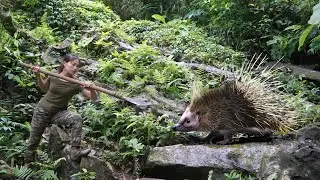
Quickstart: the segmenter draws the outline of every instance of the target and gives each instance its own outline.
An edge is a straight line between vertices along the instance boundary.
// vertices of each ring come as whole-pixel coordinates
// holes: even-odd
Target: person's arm
[[[49,86],[49,78],[46,78],[44,81],[42,78],[39,71],[39,67],[33,67],[32,69],[33,73],[34,71],[37,79],[37,83],[39,87],[42,92],[46,92],[48,90]]]
[[[93,89],[89,87],[93,84],[91,84],[85,83],[84,86],[84,88],[82,92],[83,96],[87,99],[92,99],[90,100],[96,101],[98,96],[97,95],[96,91]]]

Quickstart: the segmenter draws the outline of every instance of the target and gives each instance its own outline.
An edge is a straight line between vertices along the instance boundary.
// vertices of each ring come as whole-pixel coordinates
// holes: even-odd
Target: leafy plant
[[[166,22],[165,17],[162,16],[158,14],[155,14],[151,16],[153,17],[153,18],[157,20],[163,22],[161,23],[166,24]]]
[[[283,31],[281,36],[273,36],[273,40],[269,40],[267,43],[268,45],[272,45],[272,54],[271,54],[274,59],[278,59],[282,58],[285,60],[292,58],[292,53],[298,52],[304,54],[310,54],[308,55],[316,54],[320,48],[320,44],[319,25],[318,21],[315,15],[317,12],[317,7],[320,5],[318,4],[313,7],[314,11],[309,20],[309,24],[306,24],[306,21],[302,21],[300,24],[294,24],[290,26],[286,27],[285,31]],[[311,3],[311,5],[313,4],[315,3]]]
[[[199,1],[194,3],[194,10],[201,11],[200,15],[196,17],[198,21],[206,27],[210,34],[212,34],[218,37],[219,41],[222,45],[228,45],[237,50],[244,50],[251,54],[258,52],[263,52],[268,53],[269,49],[267,42],[271,40],[275,36],[279,36],[286,27],[297,24],[304,24],[307,20],[307,18],[312,10],[312,6],[318,2],[316,1],[293,1],[279,0],[247,1],[217,0],[211,1]]]
[[[283,0],[243,1],[220,0],[202,1],[187,0],[175,1],[155,1],[133,0],[104,1],[110,8],[99,1],[77,0],[27,0],[20,6],[11,6],[14,22],[19,32],[11,37],[0,24],[0,71],[1,75],[0,82],[0,150],[6,161],[14,160],[17,164],[15,177],[37,176],[43,179],[56,179],[55,169],[59,163],[50,159],[44,151],[38,151],[39,163],[34,163],[35,168],[31,172],[20,167],[22,155],[25,150],[25,141],[27,137],[34,104],[42,95],[36,93],[34,75],[17,66],[16,62],[17,58],[34,64],[43,65],[41,55],[48,47],[67,38],[73,39],[70,51],[85,59],[98,59],[99,70],[96,76],[101,83],[105,83],[126,96],[133,96],[142,94],[155,95],[159,94],[177,103],[189,100],[191,83],[198,78],[206,89],[221,85],[222,77],[214,76],[202,70],[193,70],[182,67],[177,61],[206,64],[228,69],[239,66],[248,54],[257,51],[269,52],[272,47],[271,55],[278,60],[284,56],[288,59],[300,47],[300,51],[316,53],[319,46],[318,23],[308,27],[305,23],[309,18],[313,1],[287,1]],[[165,115],[160,116],[151,112],[140,112],[111,97],[103,94],[100,101],[95,103],[87,102],[76,107],[83,116],[86,138],[94,143],[102,143],[101,149],[105,158],[121,167],[131,159],[135,161],[148,151],[150,147],[170,144],[176,135],[170,128],[173,124],[173,120]],[[320,89],[301,78],[278,73],[278,78],[287,83],[283,90],[290,94],[292,105],[298,107],[302,125],[319,120],[319,97],[314,93]],[[234,171],[225,175],[228,179],[250,178],[242,173]],[[94,179],[94,173],[84,169],[76,175],[84,179]],[[133,20],[122,21],[111,9],[115,9],[122,19],[139,18],[150,20]],[[14,174],[10,168],[0,171],[3,174]],[[22,96],[13,96],[13,91]],[[241,52],[233,49],[246,51]]]
[[[38,2],[39,4],[39,0],[27,0],[23,1],[23,6],[30,7],[35,6]]]
[[[300,51],[302,47],[306,44],[306,40],[308,42],[310,42],[308,53],[313,54],[317,53],[317,52],[320,48],[320,43],[319,38],[320,40],[319,29],[320,24],[319,21],[319,17],[316,16],[316,14],[320,12],[318,12],[318,8],[320,5],[320,3],[316,4],[318,5],[315,5],[313,9],[314,9],[313,13],[311,16],[309,21],[308,21],[310,25],[305,28],[301,34],[300,38],[299,39],[299,45],[298,50]]]
[[[4,175],[20,179],[26,179],[26,180],[30,179],[39,178],[45,180],[59,180],[59,179],[54,171],[50,169],[41,169],[37,171],[35,171],[32,169],[24,166],[20,166],[16,165],[15,167],[11,167],[4,161],[0,160],[0,168],[1,166],[0,176],[1,178],[1,175]]]
[[[301,26],[295,25],[287,27],[284,31],[284,35],[280,36],[273,36],[273,39],[268,41],[267,40],[267,45],[272,46],[271,51],[271,55],[273,59],[281,59],[284,61],[288,61],[291,57],[291,56],[297,49],[298,45],[298,41],[300,34],[300,30]]]
[[[235,170],[230,171],[232,172],[226,173],[225,172],[225,176],[226,180],[252,180],[255,178],[249,175],[243,175],[242,172],[239,172]]]
[[[59,179],[56,172],[55,171],[59,166],[61,161],[66,161],[65,157],[54,160],[53,160],[47,157],[45,157],[39,161],[41,161],[42,162],[37,162],[33,163],[34,169],[36,169],[34,172],[34,176],[38,176],[42,179],[46,179],[48,180],[50,179],[59,180]],[[43,151],[42,153],[44,153]]]
[[[170,131],[170,123],[160,117],[154,121],[154,116],[151,114],[143,113],[136,116],[134,110],[128,107],[124,108],[120,108],[113,102],[105,102],[106,107],[100,107],[101,109],[97,109],[93,106],[89,104],[83,109],[81,111],[86,118],[90,119],[90,121],[84,121],[91,127],[93,131],[98,130],[102,133],[100,136],[104,136],[113,140],[118,140],[122,137],[129,137],[126,139],[131,139],[136,138],[145,145],[154,144],[161,139],[169,138],[173,135]],[[109,111],[109,114],[105,113]]]
[[[116,13],[120,15],[121,19],[128,20],[133,18],[134,19],[151,19],[154,14],[164,14],[162,15],[169,17],[167,18],[173,19],[181,16],[187,13],[189,9],[189,4],[194,0],[178,0],[174,1],[166,0],[157,1],[143,0],[104,0],[105,4],[106,4],[112,7],[112,8]],[[123,9],[127,9],[124,13]]]
[[[70,0],[66,1],[60,0],[38,0],[38,2],[31,5],[25,7],[24,11],[16,11],[16,16],[24,16],[26,15],[30,17],[28,22],[31,26],[38,26],[41,21],[40,19],[45,13],[47,14],[46,23],[49,27],[42,27],[42,28],[55,28],[54,34],[59,36],[58,41],[68,37],[69,38],[79,40],[81,37],[80,32],[83,30],[89,29],[95,26],[97,26],[99,21],[103,21],[116,20],[120,18],[115,14],[106,6],[102,3],[97,1],[75,0]],[[44,22],[42,22],[42,26],[43,26]]]
[[[39,26],[34,29],[30,32],[31,36],[32,36],[36,38],[42,39],[42,38],[46,40],[49,44],[54,44],[55,42],[55,37],[53,35],[53,29],[49,28],[46,22],[47,17],[47,13],[44,13],[42,17],[41,18],[41,26]]]
[[[123,158],[127,158],[127,156],[132,157],[137,157],[143,155],[144,155],[145,144],[144,146],[143,144],[138,142],[138,139],[134,138],[129,140],[126,140],[126,137],[122,137],[119,142],[120,144],[120,146],[124,146],[125,152],[123,152],[120,154]]]
[[[217,64],[215,65],[220,66],[228,64],[240,65],[244,58],[244,54],[234,51],[231,49],[217,44],[214,38],[208,37],[203,29],[198,27],[193,23],[189,21],[185,20],[176,20],[170,21],[164,24],[160,24],[144,21],[136,21],[132,20],[130,21],[126,21],[121,27],[130,35],[135,36],[138,43],[146,42],[147,44],[164,48],[172,49],[173,58],[178,60],[183,59],[184,61],[205,63],[208,64]]]
[[[31,177],[32,173],[32,169],[22,166],[18,167],[20,166],[16,166],[13,170],[13,175],[19,178],[20,179],[29,179]]]
[[[92,180],[96,178],[95,176],[95,172],[89,172],[87,169],[83,168],[82,167],[82,171],[75,174],[70,177],[76,177],[80,180]]]
[[[157,50],[145,44],[141,44],[138,49],[128,52],[124,52],[120,53],[116,52],[113,53],[113,59],[108,61],[100,60],[100,69],[99,69],[101,81],[111,84],[117,85],[116,86],[121,89],[123,88],[131,93],[135,93],[143,91],[146,85],[156,85],[156,88],[167,93],[167,96],[174,96],[184,90],[183,86],[185,81],[183,78],[188,76],[188,72],[184,69],[175,64],[171,59],[162,58]]]
[[[293,95],[298,95],[310,102],[312,102],[316,104],[320,102],[320,98],[317,94],[317,91],[319,91],[319,87],[315,84],[306,80],[303,75],[300,75],[300,76],[284,73],[278,73],[278,75],[277,79],[278,79],[284,83],[284,87],[283,91],[287,93],[289,93]]]

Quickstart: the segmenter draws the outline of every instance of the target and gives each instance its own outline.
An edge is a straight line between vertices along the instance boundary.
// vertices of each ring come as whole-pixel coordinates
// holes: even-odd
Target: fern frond
[[[38,158],[39,156],[39,161],[43,162],[48,161],[49,157],[49,156],[46,152],[38,150],[37,149]]]
[[[57,166],[62,160],[66,161],[66,158],[62,157],[64,158],[60,158],[56,160],[55,160],[53,165],[55,166],[53,167],[57,167]]]
[[[41,174],[41,179],[44,180],[59,180],[59,179],[56,173],[52,170],[41,170],[37,173]]]
[[[153,74],[154,75],[154,79],[155,79],[157,83],[162,84],[166,83],[166,76],[164,74],[157,70],[155,70]]]
[[[13,170],[13,175],[17,177],[22,180],[22,179],[24,180],[28,179],[32,176],[34,172],[33,173],[32,169],[22,166],[20,166],[20,167],[16,165],[14,169]]]

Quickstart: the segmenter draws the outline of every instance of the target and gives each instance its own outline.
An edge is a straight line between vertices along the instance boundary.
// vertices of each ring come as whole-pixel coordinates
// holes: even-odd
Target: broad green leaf
[[[320,3],[319,3],[313,7],[313,13],[310,18],[308,22],[308,23],[313,25],[318,24],[320,23]]]
[[[20,44],[18,40],[15,40],[13,41],[15,46],[18,47],[19,47],[19,43]]]
[[[8,174],[8,171],[6,170],[0,170],[0,174]]]
[[[15,76],[13,74],[8,74],[8,79],[10,80]]]
[[[320,39],[320,35],[318,35],[311,40],[312,42],[317,41]]]
[[[292,26],[288,26],[288,27],[284,29],[286,30],[297,30],[301,29],[302,26],[300,25],[293,25]]]
[[[267,41],[267,45],[271,45],[279,42],[280,40],[281,42],[282,37],[278,36],[274,36],[272,40]]]
[[[309,25],[303,32],[299,39],[299,45],[298,50],[300,51],[302,46],[304,45],[305,41],[307,38],[312,29],[313,29],[314,25]]]
[[[82,38],[78,43],[78,45],[82,47],[86,47],[87,45],[93,41],[96,36],[93,36],[88,38],[86,37]]]
[[[4,48],[10,55],[11,51],[5,46],[4,47]]]
[[[158,14],[155,14],[151,16],[153,17],[153,18],[160,21],[165,24],[166,24],[165,18],[162,16]]]

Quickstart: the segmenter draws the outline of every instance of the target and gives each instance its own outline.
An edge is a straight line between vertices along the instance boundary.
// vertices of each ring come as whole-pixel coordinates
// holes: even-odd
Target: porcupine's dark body
[[[277,115],[281,115],[282,111],[278,112],[277,108],[282,108],[280,103],[276,97],[272,98],[272,93],[268,92],[260,94],[256,89],[249,84],[244,84],[233,82],[228,82],[219,88],[212,89],[202,93],[198,96],[193,98],[192,102],[186,109],[179,122],[173,128],[174,130],[187,132],[188,131],[212,131],[207,138],[218,137],[222,136],[224,140],[219,142],[219,144],[227,144],[231,139],[232,135],[239,133],[243,133],[256,136],[268,136],[272,135],[274,131],[281,131],[287,127],[282,123],[283,119]],[[265,106],[274,106],[275,112],[270,108],[264,109],[264,104],[259,104],[259,102],[267,101]]]

